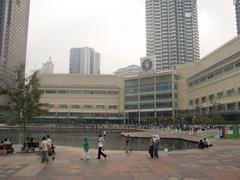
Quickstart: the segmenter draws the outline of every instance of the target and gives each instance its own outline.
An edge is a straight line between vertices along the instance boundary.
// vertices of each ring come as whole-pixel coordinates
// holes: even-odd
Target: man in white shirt
[[[52,141],[49,134],[48,136],[47,134],[47,139],[49,146],[48,155],[52,157],[52,161],[53,160],[55,159],[54,154],[54,150]]]
[[[96,159],[100,159],[101,157],[101,155],[105,157],[106,160],[107,156],[107,155],[102,152],[102,150],[104,147],[104,139],[101,134],[100,136],[99,134],[98,143],[98,158]]]
[[[44,161],[48,162],[49,161],[47,156],[48,156],[49,143],[46,139],[46,137],[44,137],[43,136],[42,141],[40,145],[40,148],[42,152],[42,158],[41,163],[44,163]]]

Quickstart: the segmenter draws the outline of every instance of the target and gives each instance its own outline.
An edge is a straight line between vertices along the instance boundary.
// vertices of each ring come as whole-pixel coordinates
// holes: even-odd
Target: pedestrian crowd
[[[201,149],[207,148],[215,145],[211,144],[207,138],[202,139],[204,140],[201,139],[198,144],[198,148]]]
[[[42,155],[41,163],[48,162],[50,157],[53,161],[55,158],[55,147],[51,138],[50,139],[50,135],[45,135],[47,136],[42,137],[42,141],[39,146],[39,150],[41,151],[41,157]],[[159,158],[159,156],[158,152],[160,148],[160,136],[158,135],[152,135],[149,142],[149,147],[148,151],[150,155],[150,158]],[[102,136],[102,134],[101,133],[98,137],[97,142],[98,150],[97,155],[97,159],[101,159],[102,156],[105,160],[106,160],[108,156],[107,155],[104,151],[105,150],[104,146],[105,146],[106,131],[104,131]],[[83,160],[90,160],[90,156],[89,153],[90,149],[90,145],[87,137],[86,136],[83,140],[82,146],[83,152],[81,157],[79,157]],[[199,149],[209,148],[207,147],[213,146],[206,137],[205,139],[199,141],[198,146]],[[132,150],[130,140],[130,136],[128,135],[126,136],[125,137],[125,152],[127,153],[132,152]],[[27,138],[27,142],[33,142],[33,138]],[[0,143],[11,143],[7,138],[5,141]],[[28,152],[34,151],[34,149],[28,149]]]
[[[9,138],[5,138],[2,142],[1,140],[0,146],[0,150],[2,151],[6,151],[7,154],[12,153],[13,155],[14,151],[13,144],[10,140]]]
[[[42,142],[40,144],[39,148],[41,152],[42,158],[41,163],[48,162],[49,160],[48,156],[49,157],[51,157],[53,161],[56,158],[54,157],[55,151],[55,145],[54,147],[51,137],[50,139],[50,135],[46,135],[46,138],[45,136],[43,137],[42,138]]]

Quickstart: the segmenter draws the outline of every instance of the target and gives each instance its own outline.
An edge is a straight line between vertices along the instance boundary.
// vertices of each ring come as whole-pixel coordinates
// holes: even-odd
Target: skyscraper
[[[181,64],[194,61],[199,60],[199,43],[198,28],[197,9],[197,5],[196,0],[145,0],[146,10],[146,52],[147,56],[154,56],[155,60],[156,70],[165,70],[170,69],[178,64]]]
[[[72,74],[100,74],[100,54],[96,52],[95,51],[93,48],[85,47],[81,48],[74,48],[70,49],[70,58],[69,73]]]
[[[237,24],[236,22],[237,26],[237,32],[239,36],[240,34],[240,0],[234,0],[234,2],[236,13],[236,18]]]
[[[27,39],[28,29],[29,14],[30,4],[30,0],[0,0],[0,86],[13,85],[15,80],[16,74],[16,69],[21,65],[25,66],[26,56]]]

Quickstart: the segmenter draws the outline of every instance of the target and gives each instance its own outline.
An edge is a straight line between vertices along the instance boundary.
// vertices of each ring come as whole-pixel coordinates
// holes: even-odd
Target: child
[[[89,144],[87,138],[84,138],[83,147],[83,158],[80,159],[84,160],[89,160]]]

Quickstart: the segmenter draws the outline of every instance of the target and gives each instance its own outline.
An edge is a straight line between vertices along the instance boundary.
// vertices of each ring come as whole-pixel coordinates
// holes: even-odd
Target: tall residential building
[[[234,0],[235,10],[236,8],[236,13],[237,27],[237,32],[239,36],[240,34],[240,0]]]
[[[16,69],[21,65],[25,66],[26,56],[27,39],[28,29],[29,14],[30,4],[30,0],[0,0],[0,86],[13,85],[15,81],[16,75]]]
[[[182,64],[199,60],[199,45],[198,24],[197,5],[196,0],[146,0],[146,48],[147,46],[146,52],[147,56],[155,56],[156,66],[156,70],[166,70],[170,69],[178,64]]]
[[[40,70],[40,74],[53,74],[54,72],[54,65],[50,56],[49,59],[46,63],[43,63],[41,69]]]
[[[70,49],[70,58],[69,73],[72,74],[100,74],[100,53],[95,52],[94,48],[84,47],[82,48],[74,48]]]

